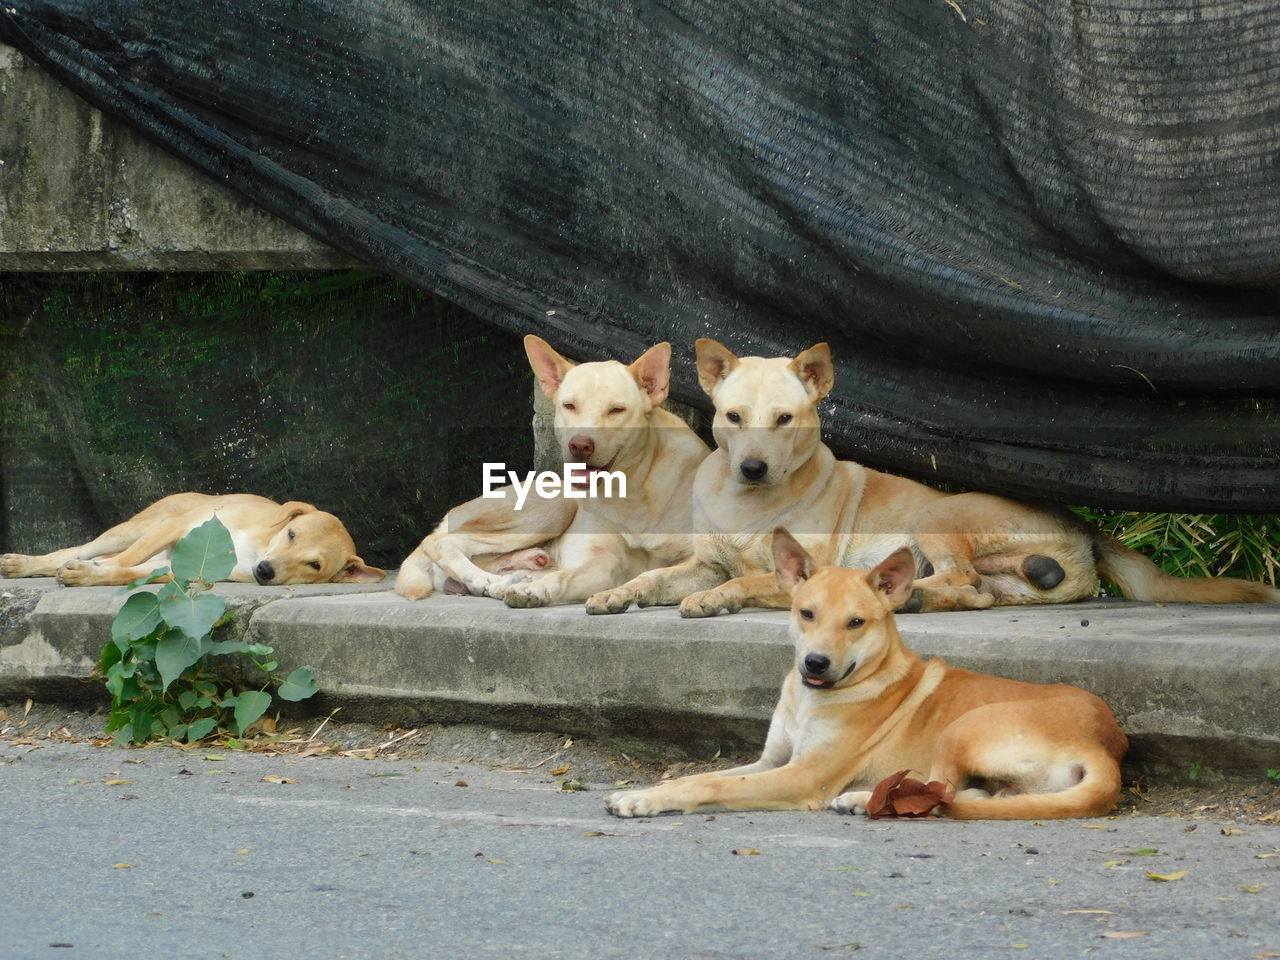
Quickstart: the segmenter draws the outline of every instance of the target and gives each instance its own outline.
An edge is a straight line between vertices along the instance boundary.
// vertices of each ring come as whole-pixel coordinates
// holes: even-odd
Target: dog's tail
[[[1033,820],[1093,817],[1106,815],[1114,809],[1121,791],[1121,778],[1118,760],[1099,746],[1097,753],[1083,762],[1083,775],[1079,782],[1061,791],[966,798],[959,796],[939,809],[942,814],[956,819]]]
[[[1117,539],[1102,531],[1091,530],[1098,574],[1116,585],[1127,598],[1144,601],[1200,603],[1280,602],[1280,591],[1262,583],[1226,577],[1173,577],[1166,574],[1148,558],[1124,545]]]

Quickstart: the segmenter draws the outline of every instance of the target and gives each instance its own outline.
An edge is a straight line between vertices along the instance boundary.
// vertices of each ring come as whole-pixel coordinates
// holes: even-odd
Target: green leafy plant
[[[237,563],[231,538],[224,525],[215,517],[188,533],[173,549],[170,568],[157,568],[147,577],[122,588],[132,592],[113,622],[111,640],[104,646],[98,666],[113,700],[105,730],[115,733],[116,744],[145,742],[150,739],[184,739],[191,743],[223,730],[239,737],[271,707],[271,686],[282,700],[299,701],[314,695],[318,689],[310,670],[300,667],[282,679],[271,673],[278,668],[269,646],[235,640],[213,640],[213,631],[234,616],[221,598],[208,592],[214,583],[228,576]],[[260,688],[239,689],[230,677],[245,660],[267,677]],[[138,588],[162,578],[167,572],[172,578],[155,592]]]
[[[1273,769],[1269,768],[1266,772],[1266,776],[1273,781],[1280,782],[1280,769]]]

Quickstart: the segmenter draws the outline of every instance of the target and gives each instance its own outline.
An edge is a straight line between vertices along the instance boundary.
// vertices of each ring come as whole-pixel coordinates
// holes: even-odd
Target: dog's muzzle
[[[850,675],[857,666],[857,660],[853,661],[840,677],[834,680],[829,679],[824,675],[830,670],[831,664],[830,658],[821,654],[810,653],[805,656],[798,671],[803,684],[812,689],[828,689],[834,687]]]

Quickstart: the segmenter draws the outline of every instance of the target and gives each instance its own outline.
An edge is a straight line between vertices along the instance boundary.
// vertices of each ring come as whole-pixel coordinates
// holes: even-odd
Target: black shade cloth
[[[675,343],[675,395],[699,404],[691,341],[712,335],[741,353],[790,354],[818,340],[830,341],[838,361],[837,389],[824,409],[829,441],[840,455],[930,480],[1106,507],[1269,512],[1280,505],[1280,6],[1265,0],[1126,0],[1119,2],[972,0],[673,0],[669,2],[332,0],[7,0],[0,8],[0,34],[88,99],[267,207],[338,246],[516,332],[534,331],[578,358],[631,357],[659,338]]]

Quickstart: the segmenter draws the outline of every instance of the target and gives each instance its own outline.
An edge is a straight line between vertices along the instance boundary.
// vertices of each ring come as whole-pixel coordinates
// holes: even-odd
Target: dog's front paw
[[[76,586],[89,585],[93,584],[94,565],[92,561],[73,559],[65,562],[58,570],[56,576],[59,583],[64,586]]]
[[[682,601],[679,608],[680,615],[685,618],[702,618],[715,616],[724,613],[735,613],[741,610],[742,603],[715,588],[692,594]]]
[[[513,584],[501,591],[501,598],[509,608],[532,608],[546,606],[551,603],[551,593],[549,587],[536,581]]]
[[[614,614],[621,613],[627,610],[635,598],[633,592],[625,587],[619,587],[597,593],[589,597],[585,604],[587,614]]]
[[[646,817],[655,816],[667,812],[680,812],[680,807],[662,802],[662,788],[648,788],[650,789],[621,791],[610,794],[605,800],[606,808],[613,814],[620,817]]]
[[[517,571],[505,575],[492,577],[484,586],[482,592],[472,588],[473,594],[477,593],[496,599],[504,599],[508,590],[517,584],[526,583],[533,579],[533,575],[527,572]]]
[[[830,802],[830,808],[839,813],[865,815],[867,810],[867,806],[871,799],[872,791],[850,791],[837,796]]]
[[[31,562],[34,558],[26,555],[7,553],[0,557],[0,576],[7,578],[20,578],[32,575],[29,571],[31,567]]]

